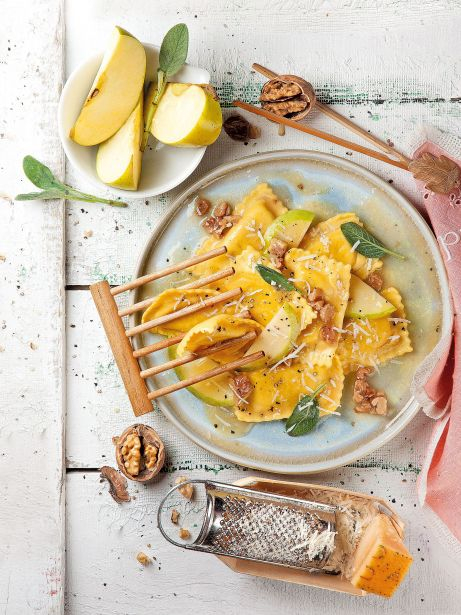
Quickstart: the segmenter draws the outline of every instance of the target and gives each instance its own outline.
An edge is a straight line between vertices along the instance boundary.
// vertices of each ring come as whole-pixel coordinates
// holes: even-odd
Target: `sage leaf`
[[[284,277],[281,273],[273,269],[263,265],[257,264],[255,268],[264,281],[273,286],[275,286],[279,289],[289,291],[294,291],[299,292],[295,285]]]
[[[381,258],[384,254],[388,254],[403,260],[405,260],[405,256],[402,255],[387,248],[377,239],[356,222],[348,222],[341,225],[341,230],[344,236],[351,245],[351,246],[355,246],[355,251],[368,258]]]
[[[50,169],[45,165],[30,155],[26,155],[23,160],[23,169],[26,176],[35,186],[44,190],[62,185],[55,177]]]
[[[163,71],[167,77],[171,76],[178,72],[185,62],[187,57],[189,40],[189,35],[187,25],[183,23],[179,23],[172,27],[165,36],[162,42],[159,57],[159,70]]]
[[[291,415],[286,422],[285,426],[285,430],[287,434],[293,437],[296,437],[304,435],[312,431],[318,422],[320,413],[319,405],[316,397],[318,394],[326,385],[322,384],[310,395],[303,396],[295,407]]]
[[[23,169],[28,179],[35,185],[43,189],[41,192],[37,192],[23,193],[16,196],[15,200],[19,201],[36,200],[41,200],[64,199],[95,203],[107,204],[116,207],[126,207],[127,203],[118,200],[108,199],[81,192],[59,181],[48,167],[28,154],[23,160]]]

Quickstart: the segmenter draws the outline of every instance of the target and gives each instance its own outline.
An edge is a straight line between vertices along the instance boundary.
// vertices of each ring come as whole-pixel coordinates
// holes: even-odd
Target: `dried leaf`
[[[409,169],[415,178],[424,182],[425,188],[436,193],[445,194],[449,193],[460,185],[461,175],[461,171],[458,165],[453,161],[445,156],[438,157],[426,152],[419,157],[409,163]]]

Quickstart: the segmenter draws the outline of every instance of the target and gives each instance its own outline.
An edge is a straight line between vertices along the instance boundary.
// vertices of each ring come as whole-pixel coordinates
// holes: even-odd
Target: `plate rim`
[[[139,277],[146,259],[153,246],[164,233],[169,223],[190,196],[213,181],[231,172],[259,162],[289,158],[300,158],[329,163],[353,171],[379,187],[393,198],[397,200],[416,225],[427,244],[435,264],[440,286],[442,305],[442,321],[439,341],[447,334],[453,317],[453,312],[447,274],[435,237],[425,219],[411,202],[392,185],[371,171],[356,163],[332,154],[310,150],[288,149],[290,150],[278,150],[251,155],[219,165],[188,186],[172,203],[157,222],[141,252],[135,267],[134,278]],[[352,463],[377,450],[397,436],[410,422],[422,407],[412,395],[400,411],[405,410],[400,418],[393,417],[397,419],[373,439],[359,447],[332,460],[324,460],[302,465],[296,465],[261,461],[256,463],[244,455],[223,450],[206,439],[191,433],[174,414],[165,409],[161,397],[156,401],[163,415],[190,440],[205,450],[220,458],[240,466],[267,472],[289,475],[314,474],[335,469]],[[134,302],[134,292],[130,292],[130,304]],[[134,326],[134,315],[130,315],[130,326]],[[138,342],[135,338],[135,347]]]
[[[208,146],[192,148],[197,154],[192,166],[188,166],[186,174],[179,181],[175,180],[156,189],[130,190],[124,190],[107,185],[82,169],[80,165],[75,162],[76,158],[73,153],[70,146],[70,140],[64,129],[66,100],[73,88],[74,82],[78,80],[81,72],[92,62],[101,62],[104,54],[102,49],[84,58],[72,71],[67,78],[61,92],[58,104],[57,119],[59,137],[66,157],[79,176],[87,181],[95,188],[113,194],[126,200],[130,200],[154,197],[174,189],[184,183],[196,169],[202,160]],[[185,62],[185,66],[203,71],[207,75],[203,81],[210,82],[210,74],[207,69]],[[160,47],[153,44],[141,42],[146,49],[159,53]]]

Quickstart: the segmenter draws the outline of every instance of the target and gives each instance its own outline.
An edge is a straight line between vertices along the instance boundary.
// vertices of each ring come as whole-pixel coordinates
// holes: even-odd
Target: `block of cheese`
[[[353,571],[351,582],[354,586],[368,592],[387,597],[391,596],[402,581],[408,570],[413,560],[388,516],[384,514],[379,514],[371,522],[364,532],[354,556]]]

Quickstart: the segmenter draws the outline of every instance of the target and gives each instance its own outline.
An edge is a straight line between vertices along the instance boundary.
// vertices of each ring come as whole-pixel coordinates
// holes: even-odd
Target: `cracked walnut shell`
[[[315,93],[312,85],[303,79],[294,75],[280,75],[264,84],[260,97],[261,107],[276,115],[287,117],[295,121],[303,119],[311,110],[314,106],[316,101]]]
[[[134,424],[125,430],[118,439],[116,443],[116,458],[119,469],[128,479],[140,482],[147,482],[154,478],[160,471],[164,465],[165,457],[165,451],[163,443],[155,430],[148,426],[141,424]]]

